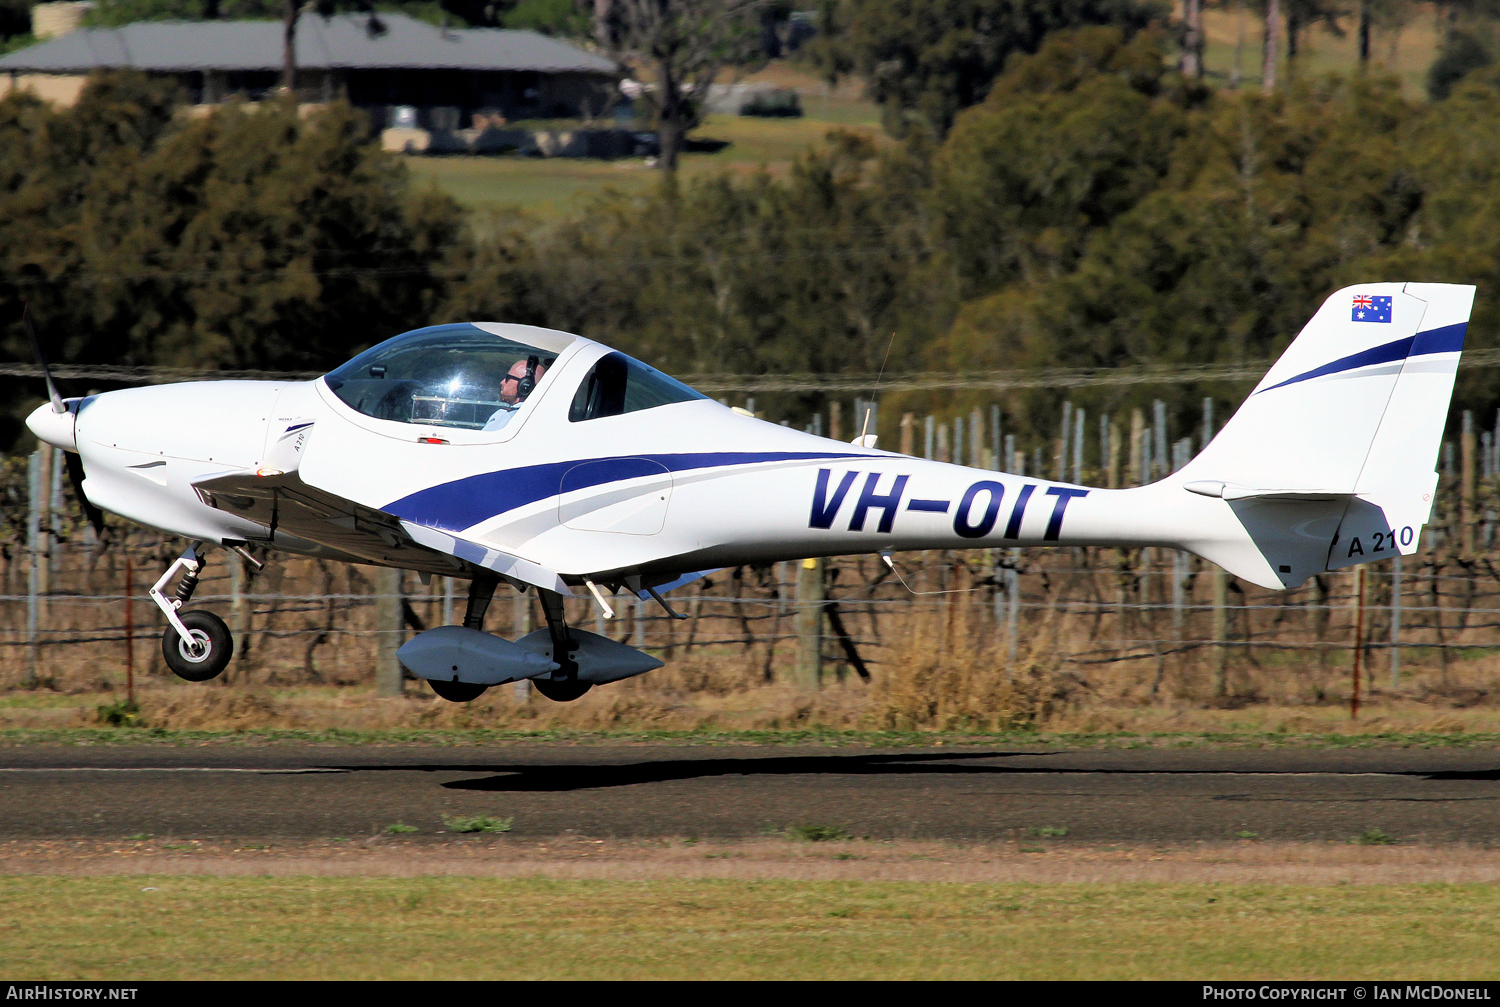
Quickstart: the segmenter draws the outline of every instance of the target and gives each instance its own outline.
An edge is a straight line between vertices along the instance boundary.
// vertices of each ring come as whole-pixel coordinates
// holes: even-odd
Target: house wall
[[[475,111],[497,111],[508,120],[601,117],[618,95],[612,78],[597,74],[428,70],[331,71],[310,69],[298,72],[298,98],[304,102],[326,102],[342,97],[370,112],[374,128],[389,126],[389,108],[408,104],[419,109],[458,108],[460,129],[472,126]],[[163,75],[176,80],[189,104],[212,105],[238,93],[255,101],[269,96],[279,84],[278,71],[207,71]],[[47,74],[0,74],[0,98],[14,89],[32,91],[45,100],[66,106],[74,105],[88,77],[81,75]]]
[[[0,74],[0,99],[15,91],[30,91],[42,99],[68,108],[75,104],[87,80],[87,76],[55,74]]]
[[[38,39],[46,39],[69,33],[77,29],[85,13],[95,5],[87,0],[63,0],[63,2],[36,3],[31,9],[32,25],[32,34]]]

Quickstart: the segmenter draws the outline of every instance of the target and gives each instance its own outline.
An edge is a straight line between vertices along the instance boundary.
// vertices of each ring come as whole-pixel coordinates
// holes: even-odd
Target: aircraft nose
[[[77,452],[77,446],[75,428],[77,403],[73,401],[64,404],[68,406],[63,413],[55,413],[50,402],[42,404],[27,417],[26,424],[29,430],[40,440],[48,444],[66,451]]]

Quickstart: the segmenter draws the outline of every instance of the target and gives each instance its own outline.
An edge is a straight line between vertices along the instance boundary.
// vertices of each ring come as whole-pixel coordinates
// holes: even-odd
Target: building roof
[[[439,28],[393,12],[378,15],[387,30],[377,38],[368,35],[366,15],[303,16],[297,25],[296,54],[299,69],[449,69],[483,71],[526,71],[612,74],[618,69],[613,61],[570,44],[525,30]],[[182,22],[140,22],[109,29],[81,29],[0,57],[0,72],[51,73],[85,73],[96,70],[129,68],[158,72],[279,70],[283,63],[282,23],[270,21],[226,21]]]

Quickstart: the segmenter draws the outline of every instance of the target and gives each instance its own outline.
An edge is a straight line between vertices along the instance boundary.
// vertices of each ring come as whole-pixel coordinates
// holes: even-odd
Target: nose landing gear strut
[[[200,682],[214,678],[227,667],[233,652],[233,636],[223,620],[207,610],[178,611],[193,597],[203,565],[200,543],[195,543],[180,555],[149,591],[149,596],[163,612],[168,622],[162,641],[163,658],[172,672],[187,681]],[[168,599],[162,591],[179,571],[184,572],[173,599]]]

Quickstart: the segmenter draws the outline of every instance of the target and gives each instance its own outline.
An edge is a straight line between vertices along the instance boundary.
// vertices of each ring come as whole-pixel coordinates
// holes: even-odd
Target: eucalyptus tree
[[[610,0],[597,4],[595,22],[597,41],[616,61],[629,68],[636,79],[651,78],[642,91],[642,99],[651,106],[660,144],[659,167],[674,173],[687,130],[696,125],[710,88],[724,67],[749,60],[759,50],[761,26],[756,14],[767,0]]]

